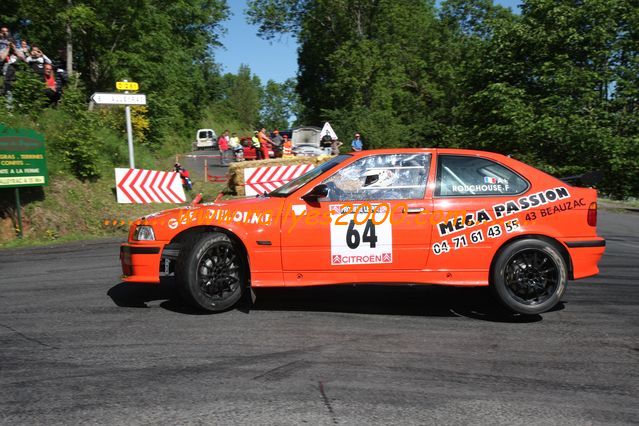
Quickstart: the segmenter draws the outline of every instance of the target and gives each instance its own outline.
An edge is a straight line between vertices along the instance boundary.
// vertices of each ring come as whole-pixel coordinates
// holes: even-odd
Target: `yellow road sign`
[[[117,82],[116,83],[116,89],[118,90],[135,91],[139,90],[139,86],[137,82],[129,82],[119,81]]]

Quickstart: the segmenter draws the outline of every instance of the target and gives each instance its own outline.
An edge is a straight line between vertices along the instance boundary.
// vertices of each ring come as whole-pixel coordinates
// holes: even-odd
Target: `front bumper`
[[[158,246],[157,241],[153,241],[154,245],[125,243],[120,246],[120,259],[123,273],[122,280],[128,282],[159,283],[159,269],[161,254],[163,246]]]

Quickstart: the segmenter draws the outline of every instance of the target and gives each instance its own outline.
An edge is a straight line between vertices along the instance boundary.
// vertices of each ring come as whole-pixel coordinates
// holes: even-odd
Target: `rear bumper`
[[[159,270],[162,247],[155,245],[137,245],[126,243],[120,246],[120,259],[123,273],[122,280],[126,282],[134,282],[159,283]]]
[[[598,264],[605,251],[606,242],[604,238],[596,237],[597,238],[579,239],[567,239],[563,241],[569,253],[572,263],[573,274],[572,278],[576,280],[599,274]]]

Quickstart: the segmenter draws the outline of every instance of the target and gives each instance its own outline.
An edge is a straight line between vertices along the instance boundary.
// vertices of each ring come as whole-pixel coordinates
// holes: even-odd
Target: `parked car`
[[[215,131],[212,129],[199,129],[196,133],[196,138],[193,145],[193,150],[208,149],[217,149],[217,137]]]
[[[244,160],[257,160],[256,148],[253,147],[251,137],[240,137],[240,142],[243,147]],[[275,155],[273,150],[268,142],[267,143],[269,146],[269,158],[274,158]]]
[[[158,283],[161,275],[173,275],[184,298],[194,306],[205,311],[221,311],[233,307],[250,287],[295,287],[357,283],[414,284],[433,284],[465,287],[488,286],[504,307],[522,314],[540,314],[553,308],[563,298],[567,282],[598,274],[598,263],[605,249],[605,240],[597,234],[597,194],[595,189],[575,187],[512,158],[489,152],[452,149],[412,149],[367,150],[335,157],[262,197],[221,201],[169,210],[136,220],[130,228],[128,242],[120,246],[124,282]]]
[[[292,130],[293,154],[296,156],[311,156],[330,155],[331,151],[330,148],[326,149],[321,146],[321,136],[320,134],[321,130],[319,127],[309,126],[302,126],[304,127],[299,127]]]

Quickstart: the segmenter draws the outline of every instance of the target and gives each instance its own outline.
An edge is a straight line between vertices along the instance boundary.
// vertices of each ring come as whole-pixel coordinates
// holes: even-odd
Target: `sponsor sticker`
[[[372,205],[368,203],[355,204],[330,205],[329,210],[331,218],[330,232],[331,240],[331,265],[381,264],[393,262],[392,239],[392,224],[388,217],[388,206],[382,205]]]

